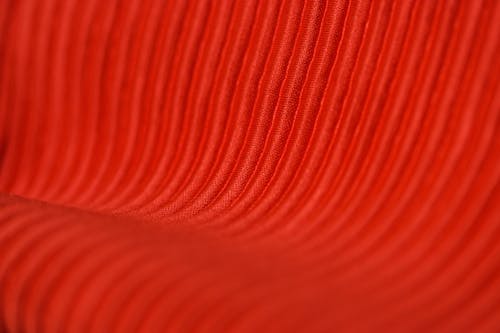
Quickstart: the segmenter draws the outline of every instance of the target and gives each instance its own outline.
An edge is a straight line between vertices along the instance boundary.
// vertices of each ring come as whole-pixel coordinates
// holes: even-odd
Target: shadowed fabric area
[[[0,333],[323,332],[500,332],[500,1],[494,0],[212,0],[1,0],[0,5]]]

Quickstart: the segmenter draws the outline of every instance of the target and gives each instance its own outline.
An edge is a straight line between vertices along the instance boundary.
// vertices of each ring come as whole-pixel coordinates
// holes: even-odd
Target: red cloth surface
[[[0,333],[144,332],[500,332],[500,0],[358,1],[54,0],[0,0],[0,301]]]

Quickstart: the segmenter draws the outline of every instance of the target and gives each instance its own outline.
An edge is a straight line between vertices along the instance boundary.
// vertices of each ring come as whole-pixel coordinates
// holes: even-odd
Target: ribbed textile
[[[1,0],[0,9],[0,333],[312,332],[500,332],[500,1],[494,0],[84,0]]]

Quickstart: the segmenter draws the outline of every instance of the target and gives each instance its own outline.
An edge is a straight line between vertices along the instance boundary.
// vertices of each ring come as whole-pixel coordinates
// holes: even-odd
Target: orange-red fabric
[[[500,0],[379,1],[253,0],[1,0],[0,5],[0,305],[0,333],[227,332],[500,332]]]

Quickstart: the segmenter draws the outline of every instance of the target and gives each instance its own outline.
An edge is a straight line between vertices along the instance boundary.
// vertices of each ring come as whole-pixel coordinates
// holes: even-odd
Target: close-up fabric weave
[[[500,332],[500,0],[0,0],[0,333],[331,332]]]

